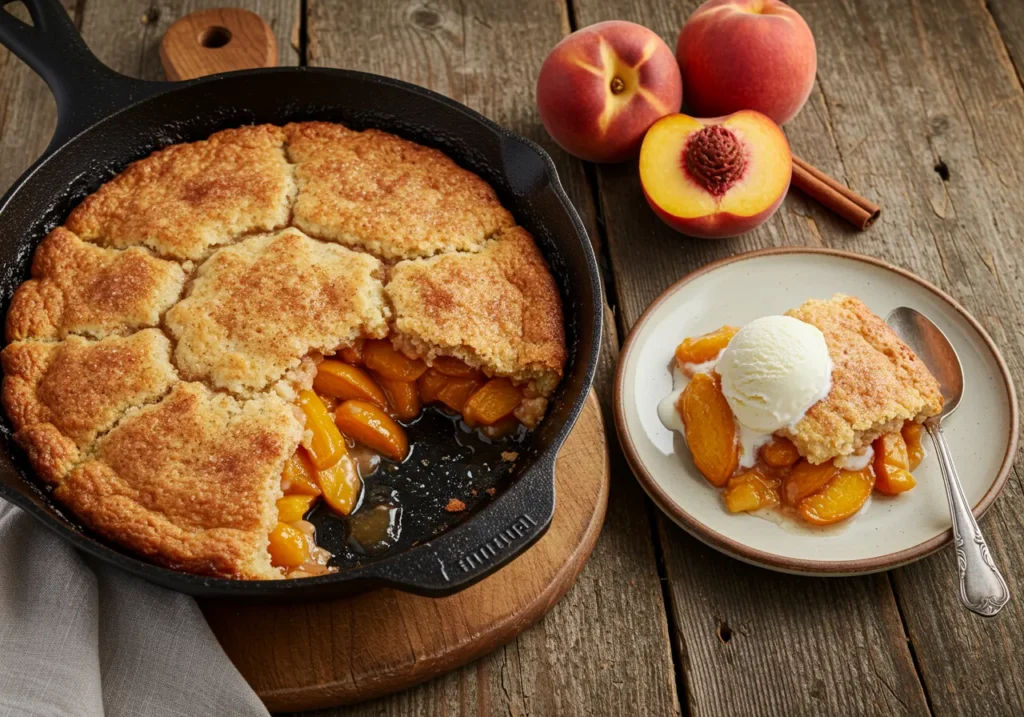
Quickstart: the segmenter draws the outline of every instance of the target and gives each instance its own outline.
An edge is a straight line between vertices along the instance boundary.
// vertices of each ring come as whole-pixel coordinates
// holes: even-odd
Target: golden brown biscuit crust
[[[281,468],[301,438],[304,418],[293,407],[295,388],[309,387],[321,356],[363,337],[383,337],[392,332],[390,299],[406,296],[405,319],[424,328],[395,339],[430,357],[440,353],[458,356],[529,386],[530,396],[548,396],[561,374],[566,355],[557,287],[530,235],[518,227],[487,184],[440,153],[379,131],[355,132],[339,125],[304,123],[281,128],[266,125],[223,131],[202,142],[170,147],[135,163],[83,202],[37,249],[32,276],[15,294],[8,315],[2,398],[17,435],[41,479],[58,484],[55,492],[88,526],[162,564],[200,574],[238,578],[278,578],[265,546],[275,520]],[[390,269],[379,261],[438,255],[434,260],[409,262],[407,292],[397,282],[390,298],[384,288]],[[547,399],[529,397],[524,422],[540,419]],[[440,291],[424,275],[441,259]],[[277,230],[291,222],[317,232],[313,239],[296,229]],[[451,341],[448,346],[429,345],[432,336]],[[304,190],[297,199],[296,171]]]
[[[295,187],[292,169],[283,152],[284,130],[269,124],[219,131],[204,141],[172,145],[136,162],[83,201],[68,217],[67,227],[87,241],[113,247],[147,246],[161,256],[197,260],[211,247],[229,242],[244,233],[269,231],[287,224]]]
[[[99,440],[94,455],[71,471],[54,493],[98,532],[168,566],[210,576],[274,579],[282,576],[271,564],[266,549],[269,532],[276,523],[276,499],[281,496],[280,479],[285,460],[294,452],[302,435],[302,422],[294,408],[273,394],[242,402],[194,383],[179,383],[163,401],[131,412],[116,428]]]
[[[32,263],[32,279],[22,284],[14,294],[6,321],[6,337],[8,341],[27,339],[55,339],[77,334],[98,338],[114,334],[126,334],[139,328],[157,326],[161,316],[180,296],[185,279],[183,269],[177,264],[155,258],[143,249],[134,248],[123,251],[103,248],[84,242],[62,226],[50,233],[38,247]]]
[[[393,342],[401,349],[430,361],[437,355],[452,355],[483,369],[490,375],[507,376],[520,383],[532,383],[538,394],[548,396],[559,380],[566,356],[561,304],[557,288],[530,234],[516,226],[489,240],[480,252],[447,254],[427,259],[404,261],[393,267],[386,291],[395,311]]]
[[[294,224],[310,235],[369,252],[388,261],[431,256],[442,252],[478,250],[490,236],[515,222],[500,204],[492,188],[478,176],[462,168],[443,153],[378,130],[353,131],[341,125],[319,122],[286,125],[288,157],[297,164],[296,177],[299,189],[294,209]]]
[[[383,267],[377,259],[336,245],[315,241],[294,228],[276,234],[255,236],[217,252],[199,268],[188,297],[167,312],[166,324],[177,341],[174,360],[187,380],[208,380],[241,396],[264,390],[292,370],[311,352],[330,353],[362,336],[383,337],[387,332],[388,308],[384,300],[380,277]]]
[[[907,420],[922,421],[941,412],[943,401],[938,384],[925,365],[888,325],[857,298],[836,293],[830,300],[810,300],[787,314],[815,326],[822,331],[833,362],[832,386],[828,396],[810,408],[804,418],[791,430],[782,431],[811,463],[820,463],[861,450],[882,434],[896,430]]]
[[[110,337],[94,343],[74,336],[61,343],[18,342],[8,345],[0,355],[4,372],[2,387],[3,402],[16,430],[15,438],[42,467],[39,471],[44,479],[51,482],[59,480],[82,454],[87,453],[98,436],[113,426],[129,408],[141,406],[162,396],[178,379],[170,360],[170,343],[160,330],[148,329],[126,337]]]

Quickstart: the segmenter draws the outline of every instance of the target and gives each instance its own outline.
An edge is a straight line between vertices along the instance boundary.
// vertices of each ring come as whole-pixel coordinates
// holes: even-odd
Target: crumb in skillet
[[[466,509],[466,506],[464,502],[460,500],[455,498],[451,498],[445,508],[446,512],[453,513],[460,512]]]
[[[506,451],[501,454],[502,461],[510,462],[514,462],[519,456],[518,452],[514,451]]]

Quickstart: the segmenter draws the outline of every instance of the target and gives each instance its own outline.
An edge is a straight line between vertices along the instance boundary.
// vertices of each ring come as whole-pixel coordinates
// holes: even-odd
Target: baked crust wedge
[[[224,130],[198,142],[172,145],[136,162],[85,199],[70,215],[65,225],[84,240],[115,248],[146,246],[159,255],[180,260],[199,260],[212,248],[247,233],[265,232],[287,225],[295,190],[293,171],[284,154],[284,130],[269,124]]]
[[[21,285],[13,296],[6,320],[6,337],[9,342],[27,339],[59,339],[75,334],[98,338],[158,325],[162,313],[179,299],[186,276],[178,264],[156,258],[140,247],[122,250],[107,249],[85,242],[64,227],[58,227],[47,236],[36,250],[31,270],[32,278]]]
[[[550,396],[561,376],[566,356],[561,303],[557,287],[531,235],[520,227],[512,227],[487,242],[478,253],[452,253],[426,259],[403,261],[393,267],[386,291],[395,311],[393,343],[406,353],[424,358],[429,365],[438,355],[454,356],[492,376],[510,377],[515,383],[530,386],[535,395]]]
[[[268,535],[278,519],[275,502],[281,495],[280,478],[285,461],[295,450],[302,436],[302,422],[293,407],[272,393],[244,402],[210,391],[199,383],[178,383],[160,403],[130,411],[126,418],[98,442],[92,456],[73,469],[55,490],[55,495],[96,531],[166,566],[208,576],[254,579],[278,579],[282,573],[272,566],[267,549]]]
[[[924,364],[881,318],[874,314],[859,298],[836,293],[830,300],[812,299],[786,314],[819,328],[824,336],[833,363],[832,386],[828,395],[809,409],[803,419],[791,429],[784,429],[778,433],[792,440],[801,454],[815,464],[858,452],[883,434],[898,431],[906,420],[920,422],[941,412],[943,401],[938,383]]]
[[[270,387],[290,373],[298,388],[309,388],[315,364],[309,355],[329,353],[362,337],[385,337],[389,310],[383,296],[382,265],[376,258],[336,245],[315,241],[294,228],[276,234],[258,235],[219,250],[197,270],[189,295],[167,312],[166,324],[176,340],[175,361],[186,380],[208,380],[215,386],[246,397]],[[287,386],[281,387],[287,394],[292,395]]]
[[[0,355],[4,372],[2,387],[3,402],[15,428],[15,438],[26,451],[41,477],[48,482],[58,482],[78,460],[91,449],[97,437],[112,427],[127,410],[157,400],[179,379],[170,361],[170,342],[158,329],[147,329],[126,337],[110,337],[94,342],[74,336],[61,343],[19,342],[9,344]]]
[[[443,252],[479,250],[492,233],[515,224],[510,214],[501,206],[492,188],[478,176],[462,168],[442,153],[372,128],[359,133],[337,124],[317,122],[286,125],[289,159],[297,164],[296,177],[299,189],[294,209],[294,225],[310,235],[374,254],[387,261],[430,256]]]

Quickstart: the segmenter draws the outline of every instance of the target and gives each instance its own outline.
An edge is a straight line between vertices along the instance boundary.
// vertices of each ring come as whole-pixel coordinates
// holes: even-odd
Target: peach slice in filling
[[[744,110],[722,118],[700,119],[681,114],[668,115],[654,124],[647,133],[642,146],[639,166],[641,183],[648,202],[662,220],[682,233],[701,238],[725,238],[749,231],[768,219],[780,205],[789,187],[792,169],[792,156],[785,136],[776,124],[760,113]]]

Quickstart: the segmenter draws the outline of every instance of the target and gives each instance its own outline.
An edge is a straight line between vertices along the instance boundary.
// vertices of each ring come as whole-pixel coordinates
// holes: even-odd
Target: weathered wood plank
[[[17,179],[39,156],[48,144],[56,124],[56,104],[45,82],[15,56],[5,48],[0,47],[0,134],[0,194],[6,191]],[[12,6],[10,10],[18,18],[28,22],[29,16],[25,8]],[[75,20],[75,3],[71,0],[65,0],[64,6]]]
[[[893,592],[886,576],[838,580],[817,580],[772,574],[719,556],[662,518],[660,528],[686,698],[692,714],[798,714],[829,713],[872,714],[928,714],[928,706],[908,648]],[[685,238],[664,227],[645,206],[633,164],[601,169],[599,175],[608,242],[624,327],[629,328],[649,302],[671,282],[709,261],[744,250],[777,245],[828,245],[864,251],[906,264],[916,250],[906,242],[885,241],[890,236],[903,235],[916,217],[906,205],[903,182],[888,183],[885,169],[861,168],[849,155],[861,156],[856,142],[866,134],[834,130],[834,99],[821,81],[806,108],[786,130],[796,152],[887,206],[878,228],[861,236],[794,191],[770,223],[734,241],[710,242]],[[679,25],[698,3],[670,4],[654,0],[632,2],[628,9],[606,0],[577,0],[576,9],[580,25],[624,17],[657,30],[673,48]],[[835,44],[851,41],[819,34],[819,62],[828,67]],[[878,82],[874,76],[860,81],[846,73],[838,80],[848,86]],[[832,5],[822,4],[810,9],[825,16]],[[812,29],[817,30],[814,14],[798,4],[808,15]],[[874,17],[887,18],[886,11],[874,11]]]
[[[984,5],[992,15],[1007,50],[1016,70],[1018,78],[1024,78],[1024,4],[1011,0],[989,0]]]
[[[848,173],[876,184],[889,208],[878,225],[856,243],[859,249],[900,263],[951,292],[984,324],[1004,353],[1018,387],[1024,376],[1024,339],[1021,334],[1023,289],[1019,280],[1024,262],[1024,221],[1019,208],[1024,187],[1024,93],[998,28],[982,2],[931,2],[893,3],[875,1],[807,6],[805,11],[822,49],[818,81],[828,97],[833,128]],[[1021,713],[1024,709],[1023,661],[1016,647],[1024,642],[1024,611],[1019,600],[1024,584],[1017,569],[1024,561],[1024,544],[1019,507],[1023,491],[1018,472],[981,525],[1016,599],[993,621],[976,617],[959,606],[953,554],[949,550],[891,574],[932,710],[936,715]],[[1021,7],[1000,6],[1007,26],[1023,27]]]
[[[678,713],[666,623],[644,499],[612,440],[608,442],[613,449],[611,498],[605,528],[590,561],[575,586],[547,617],[512,643],[476,663],[411,691],[358,707],[344,714],[457,714],[662,715]],[[581,165],[560,151],[546,135],[537,118],[533,96],[534,76],[547,52],[569,27],[562,4],[534,0],[520,3],[482,2],[421,4],[413,1],[382,4],[376,13],[363,12],[356,3],[310,2],[308,64],[347,67],[393,76],[433,88],[471,106],[500,123],[543,144],[555,158],[568,192],[595,236],[591,194]],[[597,388],[606,411],[618,341],[608,333]]]

